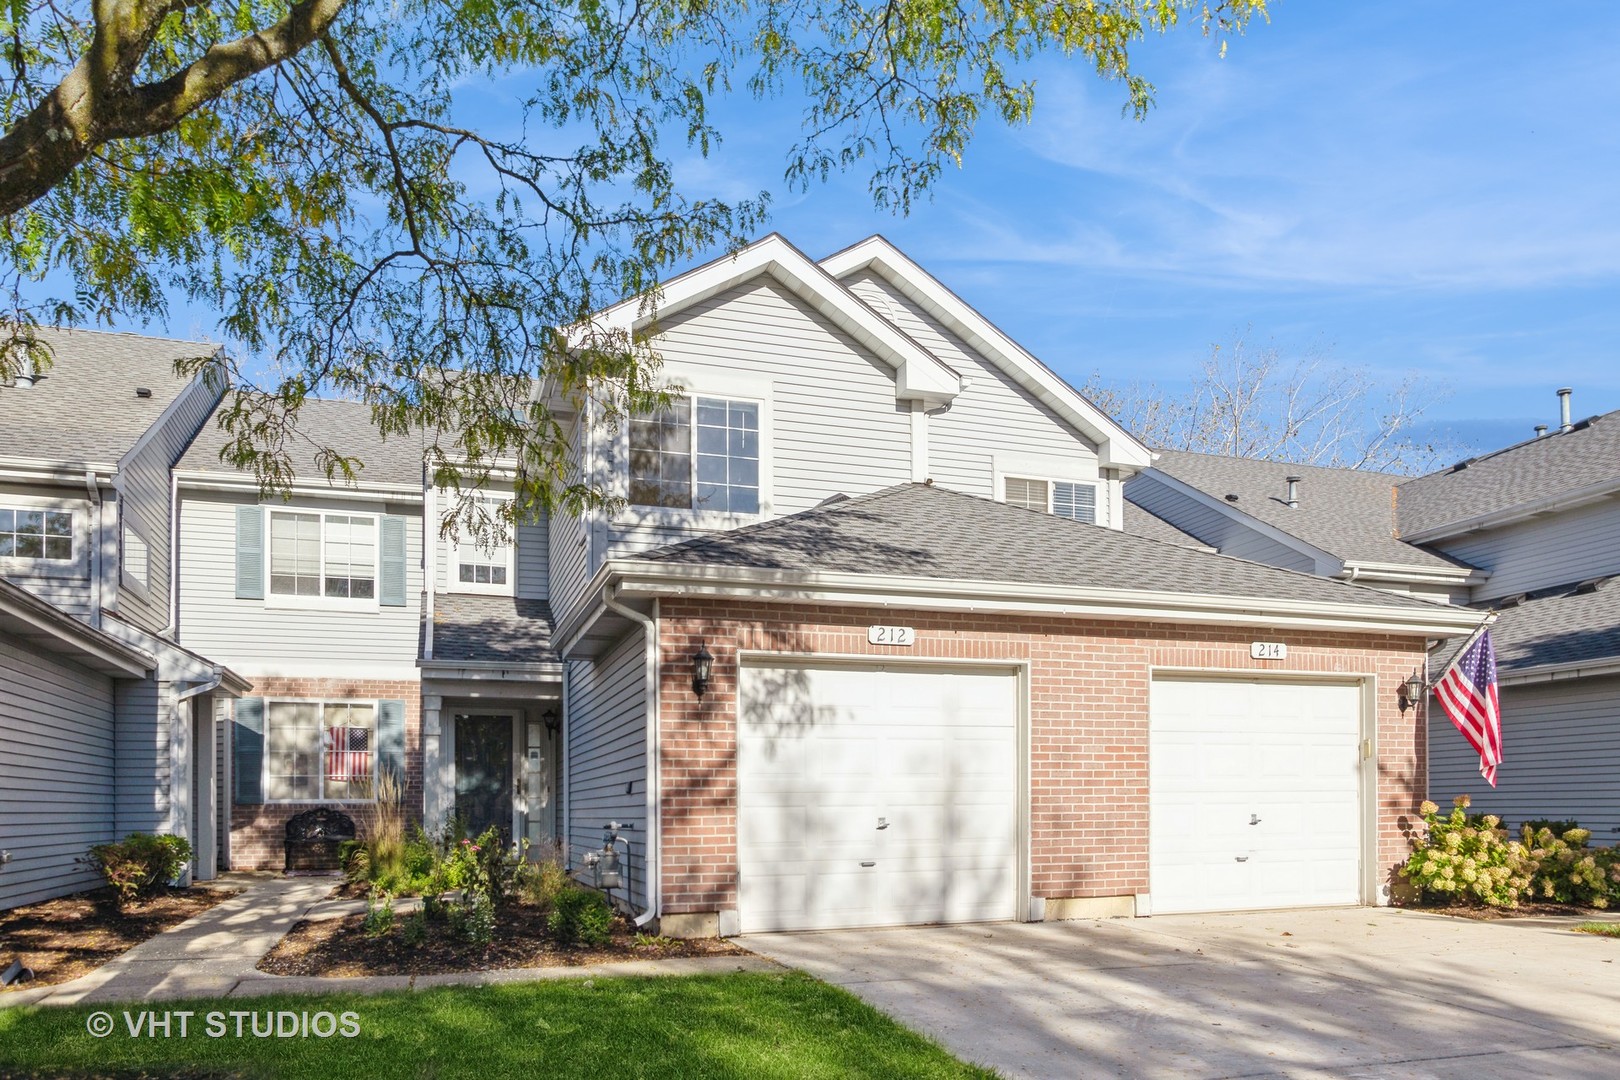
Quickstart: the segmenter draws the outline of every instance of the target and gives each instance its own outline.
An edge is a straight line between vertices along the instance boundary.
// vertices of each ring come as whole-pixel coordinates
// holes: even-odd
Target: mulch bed
[[[562,945],[553,941],[546,927],[546,915],[537,907],[517,903],[498,912],[494,942],[485,950],[450,935],[444,924],[431,922],[428,939],[415,947],[405,944],[401,932],[402,916],[387,934],[373,939],[362,930],[364,915],[298,923],[258,965],[259,970],[276,975],[346,977],[435,974],[516,968],[589,965],[624,960],[706,956],[745,955],[747,951],[720,939],[659,940],[654,944],[636,945],[634,925],[621,918],[616,920],[609,944],[602,946]]]
[[[18,958],[36,974],[33,980],[15,983],[1,991],[61,983],[88,973],[140,943],[199,914],[236,893],[225,889],[194,888],[169,890],[135,906],[120,911],[111,889],[102,889],[0,912],[0,970]]]
[[[1482,921],[1547,916],[1592,918],[1613,915],[1612,911],[1562,904],[1527,902],[1515,908],[1498,908],[1483,906],[1451,905],[1412,905],[1409,910]]]

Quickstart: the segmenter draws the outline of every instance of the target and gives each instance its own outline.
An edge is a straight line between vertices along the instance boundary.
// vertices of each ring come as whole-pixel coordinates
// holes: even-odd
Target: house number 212
[[[910,647],[915,643],[916,633],[914,627],[904,626],[871,625],[868,629],[868,643],[875,645]]]

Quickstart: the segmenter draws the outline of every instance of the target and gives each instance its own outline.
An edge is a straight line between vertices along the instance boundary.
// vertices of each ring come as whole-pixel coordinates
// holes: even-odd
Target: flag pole
[[[1445,678],[1445,677],[1474,643],[1486,632],[1492,627],[1499,617],[1499,612],[1495,609],[1490,609],[1481,623],[1455,652],[1451,660],[1441,672],[1431,680],[1426,678],[1426,684],[1429,690]],[[1427,654],[1424,661],[1427,668]]]

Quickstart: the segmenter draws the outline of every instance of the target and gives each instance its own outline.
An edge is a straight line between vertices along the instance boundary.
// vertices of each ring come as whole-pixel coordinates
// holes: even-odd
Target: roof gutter
[[[643,631],[645,652],[646,762],[646,834],[644,864],[648,892],[646,909],[635,919],[635,926],[642,927],[658,917],[661,907],[660,812],[661,775],[659,768],[660,757],[659,648],[657,620],[623,605],[618,599],[616,586],[609,584],[602,589],[601,600],[605,608],[639,625]]]
[[[1353,604],[1082,587],[1066,587],[879,575],[785,571],[661,564],[644,560],[612,560],[603,567],[617,582],[617,596],[704,596],[765,601],[897,607],[1016,614],[1249,625],[1311,629],[1347,629],[1445,637],[1473,631],[1485,617],[1480,611],[1414,600],[1409,605]],[[584,627],[572,628],[576,639]]]
[[[1370,580],[1464,586],[1483,584],[1491,575],[1489,571],[1468,567],[1449,568],[1445,567],[1429,568],[1354,560],[1345,560],[1342,571],[1338,576],[1348,581]]]
[[[366,483],[353,485],[333,483],[312,483],[295,479],[288,487],[289,493],[295,496],[322,498],[337,498],[389,502],[417,503],[423,501],[423,491],[421,485]],[[253,476],[185,470],[174,470],[179,486],[189,489],[237,493],[242,492],[260,493],[261,487]]]

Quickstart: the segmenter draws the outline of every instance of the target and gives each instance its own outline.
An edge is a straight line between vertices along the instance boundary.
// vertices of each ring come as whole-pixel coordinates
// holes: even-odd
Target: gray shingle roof
[[[1583,585],[1573,584],[1531,593],[1520,604],[1502,609],[1491,632],[1500,674],[1546,666],[1620,659],[1620,578],[1610,577]],[[1433,672],[1437,676],[1461,649],[1465,639],[1451,639],[1436,648]]]
[[[1403,534],[1415,534],[1605,482],[1620,480],[1620,410],[1583,421],[1569,432],[1557,432],[1470,460],[1464,468],[1456,466],[1403,482],[1398,489],[1399,522]]]
[[[1122,528],[1127,534],[1203,549],[1210,547],[1195,537],[1182,531],[1163,519],[1126,499],[1124,503]]]
[[[1431,602],[1218,555],[1075,521],[915,482],[815,508],[797,514],[639,554],[633,559],[698,566],[717,565],[794,571],[897,575],[938,579],[1164,592],[1238,598],[1256,598],[1433,610]]]
[[[82,330],[44,329],[38,335],[53,348],[53,363],[33,385],[0,386],[0,454],[67,462],[116,463],[143,435],[189,383],[175,374],[174,363],[181,359],[211,356],[220,348],[217,344]],[[136,397],[136,387],[151,389],[151,397]]]
[[[1231,507],[1342,560],[1391,564],[1421,568],[1452,568],[1464,565],[1396,538],[1394,487],[1403,477],[1370,471],[1323,467],[1176,451],[1160,451],[1154,468],[1225,503],[1230,494],[1239,496]],[[1286,500],[1286,476],[1300,476],[1298,508],[1288,507]]]
[[[325,483],[325,474],[315,465],[315,450],[328,446],[357,459],[364,466],[358,470],[360,484],[421,485],[424,449],[420,436],[394,436],[384,439],[372,422],[371,406],[359,402],[311,399],[301,407],[296,428],[301,437],[288,443],[295,470],[300,478]],[[227,406],[228,398],[207,420],[177,466],[181,470],[241,474],[239,470],[220,461],[219,454],[228,439],[217,423],[219,411]]]
[[[440,594],[435,597],[433,662],[460,662],[555,663],[561,662],[552,641],[553,621],[549,605],[543,601],[484,595]]]

